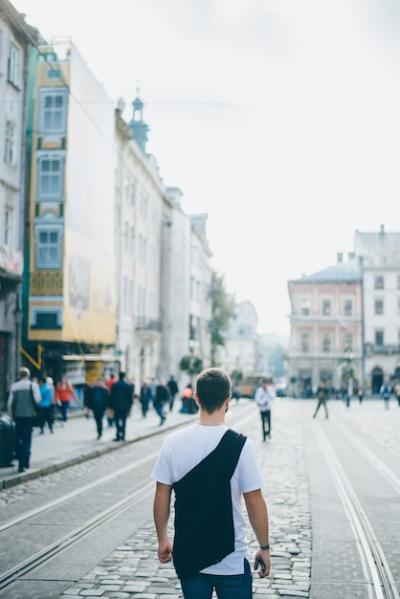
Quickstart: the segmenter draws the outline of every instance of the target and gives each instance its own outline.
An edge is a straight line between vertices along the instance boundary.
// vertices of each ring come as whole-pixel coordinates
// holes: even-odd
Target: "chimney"
[[[385,227],[382,223],[380,226],[380,234],[383,235],[385,234]]]
[[[337,261],[338,263],[342,263],[343,261],[343,254],[344,253],[341,252],[337,253]]]

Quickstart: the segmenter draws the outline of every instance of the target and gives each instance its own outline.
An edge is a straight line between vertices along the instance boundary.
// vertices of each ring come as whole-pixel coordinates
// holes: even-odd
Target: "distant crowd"
[[[139,401],[142,417],[146,418],[149,411],[153,407],[160,419],[160,427],[166,421],[168,413],[173,410],[176,399],[179,395],[179,387],[173,375],[167,382],[153,380],[143,383],[138,394],[135,393],[135,383],[127,379],[123,371],[117,375],[112,374],[107,378],[99,378],[92,384],[86,384],[84,389],[83,406],[87,417],[91,411],[96,425],[97,439],[101,439],[105,418],[109,428],[115,427],[115,441],[125,441],[126,433],[126,423],[135,400]],[[19,472],[25,471],[30,465],[32,430],[37,425],[43,435],[46,427],[53,433],[55,418],[59,418],[63,426],[67,421],[71,405],[79,403],[76,391],[68,379],[64,376],[55,385],[52,377],[44,375],[31,380],[29,368],[20,368],[20,379],[11,386],[8,404],[8,409],[15,425],[15,452],[19,465]],[[194,399],[193,385],[189,384],[182,391],[180,413],[195,414],[198,409]]]

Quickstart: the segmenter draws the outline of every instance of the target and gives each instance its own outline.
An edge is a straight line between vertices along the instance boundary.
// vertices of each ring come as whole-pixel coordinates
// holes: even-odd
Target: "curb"
[[[169,431],[184,425],[191,421],[191,417],[186,420],[175,424],[168,427],[164,427],[154,431],[139,436],[121,443],[107,446],[103,448],[85,453],[61,462],[52,464],[20,474],[11,475],[0,480],[0,490],[12,487],[62,470],[67,468],[93,459],[146,439],[163,434],[165,431]]]

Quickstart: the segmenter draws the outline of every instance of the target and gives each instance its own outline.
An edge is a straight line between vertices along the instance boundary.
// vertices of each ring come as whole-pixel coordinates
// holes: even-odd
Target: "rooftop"
[[[297,283],[336,283],[357,282],[362,280],[362,274],[357,260],[353,259],[346,262],[339,262],[336,264],[327,268],[309,275],[306,275],[293,281]]]

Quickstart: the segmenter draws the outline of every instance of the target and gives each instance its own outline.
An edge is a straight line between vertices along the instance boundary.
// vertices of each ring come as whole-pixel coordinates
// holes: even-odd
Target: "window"
[[[383,315],[384,311],[384,301],[381,299],[376,299],[374,303],[374,311],[375,315]]]
[[[331,315],[331,302],[329,299],[325,299],[322,303],[322,313],[324,316],[328,316]]]
[[[301,302],[300,309],[300,314],[303,316],[309,316],[310,314],[310,304],[308,300],[307,299],[303,299]]]
[[[397,275],[397,289],[400,289],[400,275]]]
[[[4,161],[9,165],[15,164],[16,158],[16,125],[11,121],[7,121],[5,129],[5,140]]]
[[[384,277],[381,275],[376,275],[374,278],[374,288],[377,289],[384,289]]]
[[[344,302],[344,315],[347,316],[352,316],[353,308],[353,301],[350,299],[346,299]]]
[[[322,340],[322,350],[324,353],[328,353],[331,352],[331,335],[327,334],[324,334]]]
[[[50,310],[52,309],[34,309],[32,313],[32,322],[31,327],[32,329],[53,330],[62,328],[62,311],[58,309]]]
[[[62,201],[63,196],[64,170],[64,164],[62,155],[56,154],[52,155],[48,154],[40,157],[38,161],[38,200],[45,200]]]
[[[46,134],[62,134],[66,132],[67,114],[67,101],[68,97],[66,88],[55,88],[51,89],[41,90],[40,95],[39,129],[40,132]]]
[[[379,347],[382,347],[384,344],[384,331],[382,330],[376,330],[375,333],[375,345]]]
[[[0,77],[1,77],[3,73],[2,69],[3,57],[3,34],[1,28],[0,30]]]
[[[352,352],[353,350],[353,336],[351,333],[347,333],[344,335],[344,339],[343,348],[344,352]]]
[[[397,306],[397,310],[399,317],[400,315],[400,297],[398,297]]]
[[[3,237],[5,245],[11,247],[13,244],[13,208],[9,206],[6,206],[4,214],[4,228]]]
[[[49,228],[41,227],[37,227],[36,244],[36,265],[38,269],[56,269],[61,267],[61,228],[47,227]]]
[[[9,48],[9,52],[7,74],[7,78],[9,82],[15,86],[19,87],[20,71],[20,51],[17,46],[11,43]]]
[[[310,334],[308,333],[301,333],[300,343],[301,345],[301,351],[305,353],[309,352],[310,348]]]

